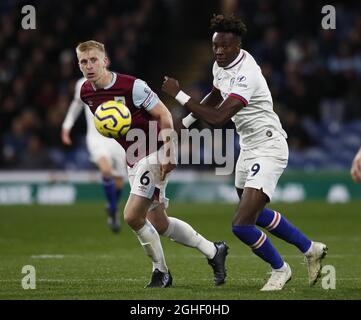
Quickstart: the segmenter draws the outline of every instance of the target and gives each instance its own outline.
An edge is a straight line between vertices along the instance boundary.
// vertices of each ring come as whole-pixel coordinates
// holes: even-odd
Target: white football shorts
[[[126,153],[122,146],[115,140],[111,138],[104,137],[99,134],[95,135],[87,135],[86,140],[88,150],[90,154],[90,158],[92,162],[97,163],[101,157],[106,157],[110,161],[112,168],[112,174],[116,177],[126,177],[127,175]]]
[[[161,202],[167,208],[169,203],[169,199],[165,195],[166,188],[168,181],[169,173],[162,182],[161,179],[161,166],[157,159],[159,153],[155,152],[142,159],[131,167],[128,166],[128,177],[131,189],[130,193],[144,197],[153,200],[152,204],[148,210],[151,210],[157,207]]]
[[[286,139],[282,136],[281,136],[263,143],[261,146],[248,150],[241,151],[235,169],[235,184],[236,188],[243,189],[247,187],[258,189],[262,189],[265,194],[271,199],[275,191],[279,179],[286,167],[288,162],[289,151]]]

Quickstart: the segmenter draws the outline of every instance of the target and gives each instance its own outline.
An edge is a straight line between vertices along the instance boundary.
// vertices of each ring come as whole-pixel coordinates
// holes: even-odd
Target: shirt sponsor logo
[[[237,82],[242,82],[246,80],[246,76],[241,76],[237,77]]]

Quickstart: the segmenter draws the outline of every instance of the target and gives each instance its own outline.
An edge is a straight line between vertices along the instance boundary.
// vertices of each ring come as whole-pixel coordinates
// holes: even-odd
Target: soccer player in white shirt
[[[118,208],[118,201],[120,200],[124,183],[124,179],[127,174],[126,155],[124,149],[113,139],[107,138],[103,136],[96,130],[93,119],[94,117],[88,106],[85,105],[80,98],[80,89],[82,85],[87,79],[81,77],[76,84],[74,97],[70,105],[62,126],[62,132],[61,137],[64,144],[68,145],[72,144],[70,133],[75,122],[84,108],[87,125],[86,141],[91,161],[95,163],[101,172],[103,188],[107,201],[107,205],[106,209],[108,216],[108,224],[111,230],[115,233],[119,232],[120,226]]]
[[[278,116],[273,110],[273,104],[271,94],[260,68],[250,53],[241,48],[241,40],[246,28],[242,21],[233,16],[216,15],[211,21],[211,29],[213,33],[212,43],[215,60],[213,68],[213,87],[210,93],[199,103],[181,90],[177,80],[165,76],[162,89],[180,103],[188,108],[192,113],[182,121],[186,128],[199,118],[215,126],[220,126],[232,119],[240,138],[241,152],[235,168],[235,185],[240,200],[232,224],[232,231],[240,240],[251,248],[253,252],[270,265],[272,269],[271,276],[261,290],[266,291],[280,290],[291,278],[291,269],[271,243],[266,234],[256,226],[262,227],[283,240],[296,246],[304,254],[308,269],[310,286],[314,284],[320,275],[321,269],[321,261],[327,253],[327,248],[324,244],[310,240],[276,211],[266,208],[272,197],[278,181],[288,162],[288,146],[286,140],[287,136],[281,125]]]

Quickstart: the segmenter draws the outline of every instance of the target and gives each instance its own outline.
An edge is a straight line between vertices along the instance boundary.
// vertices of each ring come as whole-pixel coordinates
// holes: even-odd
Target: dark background
[[[180,106],[163,95],[160,89],[164,74],[171,75],[179,79],[185,91],[200,99],[210,90],[212,83],[212,66],[211,35],[208,22],[214,13],[234,13],[242,18],[248,27],[248,32],[243,41],[243,47],[253,55],[260,66],[272,92],[275,108],[289,137],[290,155],[289,168],[303,170],[348,170],[353,156],[361,145],[361,5],[359,1],[312,1],[300,0],[216,1],[164,0],[26,1],[2,0],[0,4],[0,170],[28,169],[88,169],[94,167],[89,161],[84,139],[85,122],[82,116],[71,133],[75,144],[71,147],[64,146],[60,139],[61,126],[72,97],[76,80],[81,77],[74,49],[79,42],[92,39],[105,43],[111,62],[110,69],[142,78],[156,91],[172,112],[177,130],[181,119],[187,113]],[[36,30],[22,30],[21,25],[21,7],[31,3],[36,9]],[[335,5],[337,18],[335,30],[322,30],[322,5]]]

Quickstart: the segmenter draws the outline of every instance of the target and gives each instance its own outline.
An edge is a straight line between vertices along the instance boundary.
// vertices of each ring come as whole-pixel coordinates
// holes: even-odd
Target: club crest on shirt
[[[126,100],[124,96],[115,96],[114,99],[115,101],[120,102],[124,104],[126,104]]]

